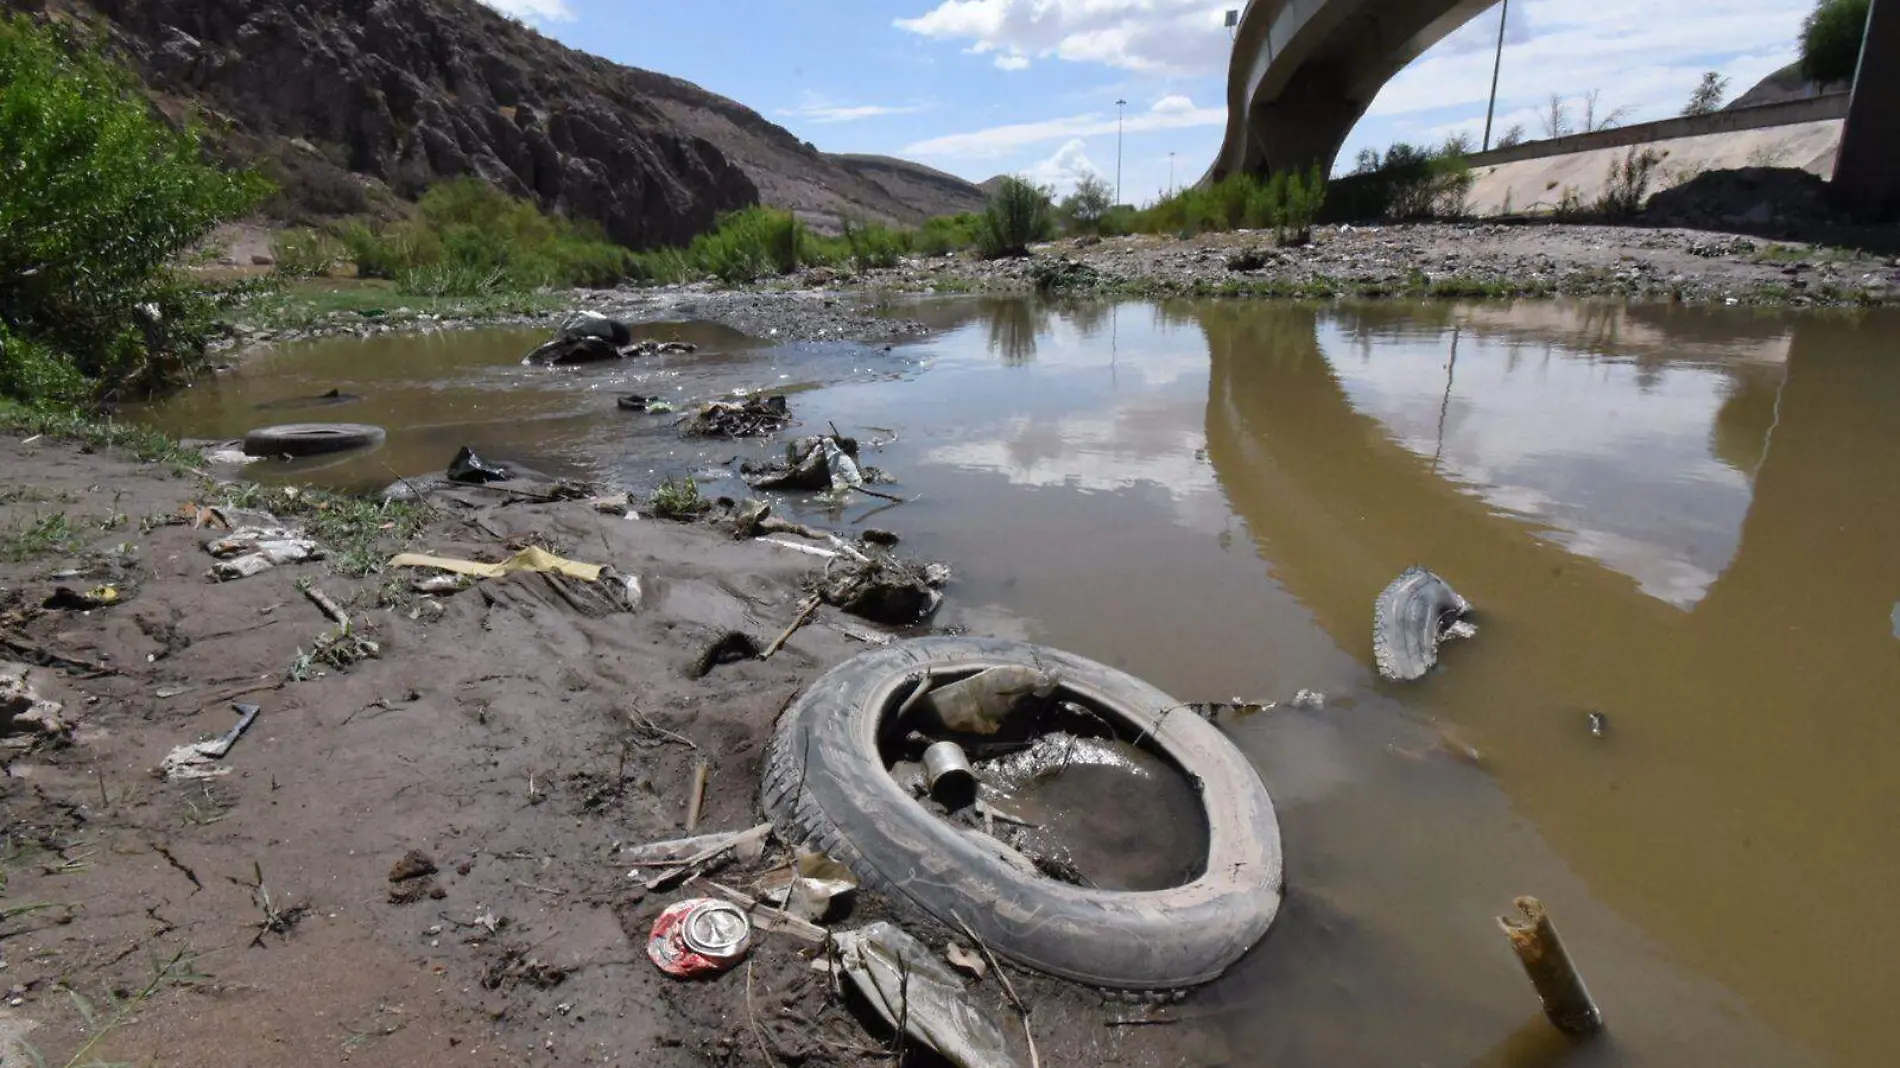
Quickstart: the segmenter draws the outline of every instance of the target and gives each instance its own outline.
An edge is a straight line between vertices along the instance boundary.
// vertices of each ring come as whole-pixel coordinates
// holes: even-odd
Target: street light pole
[[[1501,66],[1502,49],[1504,44],[1508,17],[1509,0],[1504,0],[1502,10],[1496,55],[1494,62],[1494,73],[1487,113],[1483,150],[1488,152],[1491,145],[1492,130]]]
[[[1122,204],[1122,173],[1123,119],[1124,111],[1127,101],[1119,98],[1116,102],[1118,109],[1117,140],[1116,201],[1117,205]]]
[[[1175,181],[1175,159],[1176,153],[1171,151],[1169,154],[1170,166],[1170,172],[1169,193],[1171,196],[1174,191]]]

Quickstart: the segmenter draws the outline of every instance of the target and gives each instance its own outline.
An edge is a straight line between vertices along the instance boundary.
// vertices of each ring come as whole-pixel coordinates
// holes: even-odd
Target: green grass
[[[82,551],[86,545],[85,537],[64,512],[54,512],[36,516],[32,519],[14,523],[0,533],[0,558],[11,563],[21,563],[51,555],[72,556]]]
[[[30,405],[0,397],[0,431],[23,438],[41,435],[54,440],[71,441],[93,449],[112,449],[128,452],[143,461],[193,465],[203,459],[160,431],[57,405]]]
[[[690,476],[676,479],[670,478],[663,481],[650,497],[650,507],[657,518],[679,521],[692,521],[711,509],[712,503],[703,497],[696,482]]]

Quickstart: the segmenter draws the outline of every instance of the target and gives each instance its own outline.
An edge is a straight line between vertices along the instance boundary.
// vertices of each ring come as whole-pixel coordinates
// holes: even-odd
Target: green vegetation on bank
[[[1274,231],[1281,243],[1299,244],[1310,239],[1311,230],[1327,200],[1329,183],[1317,164],[1308,173],[1282,172],[1263,178],[1242,172],[1206,186],[1186,187],[1137,214],[1135,229],[1148,233],[1185,234],[1242,229]]]
[[[392,280],[403,293],[426,297],[463,297],[550,287],[611,286],[629,278],[634,266],[634,253],[607,239],[595,226],[546,214],[533,203],[512,197],[475,177],[438,183],[423,195],[412,218],[376,226],[358,220],[334,231],[300,230],[280,234],[274,249],[279,273],[294,277],[321,276],[350,265],[357,277]]]
[[[0,15],[0,154],[7,176],[0,188],[0,396],[41,403],[83,403],[105,396],[150,392],[184,379],[202,360],[217,310],[211,294],[178,278],[172,264],[220,222],[249,212],[269,191],[254,175],[228,173],[204,162],[195,128],[172,129],[154,118],[129,75],[67,32],[24,15]]]
[[[1348,220],[1373,219],[1412,221],[1465,215],[1469,194],[1475,182],[1467,159],[1472,148],[1469,139],[1455,136],[1436,148],[1423,148],[1400,142],[1389,147],[1382,156],[1373,149],[1362,150],[1353,173],[1334,182],[1329,217]]]

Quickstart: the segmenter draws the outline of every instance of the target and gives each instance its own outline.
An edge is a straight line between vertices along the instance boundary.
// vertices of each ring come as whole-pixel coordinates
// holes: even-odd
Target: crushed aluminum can
[[[667,908],[654,923],[648,943],[648,955],[663,972],[681,978],[707,977],[725,971],[742,959],[749,948],[751,925],[745,913],[736,906],[723,900],[700,898],[679,902]]]

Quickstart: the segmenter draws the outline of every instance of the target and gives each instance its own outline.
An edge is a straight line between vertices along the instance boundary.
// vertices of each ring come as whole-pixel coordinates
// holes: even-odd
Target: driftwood
[[[820,598],[813,596],[807,598],[802,604],[798,613],[784,631],[779,634],[759,655],[759,659],[765,660],[769,659],[782,649],[792,636],[808,622],[816,612],[820,604]]]

